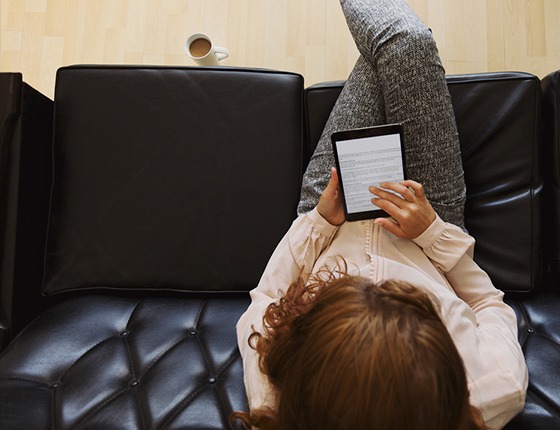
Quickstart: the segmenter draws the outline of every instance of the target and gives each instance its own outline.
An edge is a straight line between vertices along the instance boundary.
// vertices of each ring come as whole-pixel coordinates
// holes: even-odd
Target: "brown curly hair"
[[[240,420],[245,429],[281,430],[304,429],[337,430],[341,429],[458,430],[485,429],[480,413],[470,405],[466,376],[462,360],[435,306],[435,299],[422,289],[403,282],[391,281],[375,284],[364,278],[346,275],[344,266],[336,273],[321,272],[308,284],[301,278],[291,285],[284,296],[268,307],[263,318],[263,333],[253,332],[248,342],[259,354],[261,371],[267,375],[276,392],[277,403],[274,410],[264,409],[232,413],[231,421]]]

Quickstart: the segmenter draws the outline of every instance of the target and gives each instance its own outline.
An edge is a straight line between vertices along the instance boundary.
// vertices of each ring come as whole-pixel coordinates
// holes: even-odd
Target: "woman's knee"
[[[439,59],[436,43],[431,32],[427,27],[411,26],[401,28],[391,34],[384,43],[379,44],[377,51],[372,54],[383,61],[391,60],[399,62],[404,60],[405,64],[413,59],[419,60],[428,59],[432,56],[438,56]]]
[[[341,6],[351,33],[361,54],[371,60],[371,56],[380,55],[384,56],[405,53],[409,54],[420,51],[434,52],[435,43],[431,32],[410,7],[405,0],[341,0]]]

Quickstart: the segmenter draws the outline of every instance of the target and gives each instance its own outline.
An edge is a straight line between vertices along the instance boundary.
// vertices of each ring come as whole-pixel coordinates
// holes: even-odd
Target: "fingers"
[[[411,180],[404,180],[406,181],[401,181],[400,184],[408,188],[408,189],[413,191],[416,196],[420,198],[424,198],[425,196],[424,189],[423,185],[415,181]]]
[[[398,207],[400,207],[407,202],[412,203],[425,198],[424,190],[422,185],[412,180],[408,180],[397,183],[393,182],[383,182],[378,187],[370,186],[368,190],[379,198],[389,201]]]
[[[402,229],[398,223],[392,218],[377,218],[373,221],[386,230],[392,233],[396,236],[399,237],[404,237]]]
[[[392,216],[397,211],[405,205],[403,198],[399,197],[394,194],[380,189],[375,189],[373,190],[369,190],[376,196],[371,199],[372,203]]]
[[[371,202],[389,214],[394,219],[381,219],[374,221],[379,225],[399,237],[412,239],[416,237],[424,231],[432,223],[436,216],[434,211],[424,193],[423,185],[411,180],[401,181],[403,182],[393,183],[385,182],[380,184],[380,187],[370,187],[370,192],[375,195]]]

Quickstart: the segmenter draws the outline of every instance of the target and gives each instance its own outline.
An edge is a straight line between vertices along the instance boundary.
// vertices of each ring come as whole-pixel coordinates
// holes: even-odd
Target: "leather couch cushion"
[[[449,76],[448,83],[456,116],[460,139],[467,191],[467,201],[465,209],[465,221],[467,229],[476,238],[475,259],[481,267],[488,272],[497,288],[512,292],[529,292],[543,283],[542,195],[543,173],[541,165],[541,154],[542,148],[540,130],[541,97],[540,80],[533,75],[522,73],[489,73],[477,75]]]
[[[532,290],[542,282],[543,267],[541,217],[543,174],[540,164],[542,150],[540,132],[541,92],[539,79],[531,74],[502,72],[447,76],[447,81],[455,112],[460,139],[467,191],[465,214],[467,229],[477,240],[475,259],[490,275],[495,285],[505,291],[526,292]],[[307,88],[305,93],[308,130],[307,136],[308,152],[313,152],[332,107],[342,88],[344,80],[318,84]]]
[[[303,143],[302,106],[303,78],[298,74],[251,69],[144,67],[74,66],[58,70],[55,96],[54,177],[46,257],[45,294],[87,289],[156,290],[249,290],[255,286],[272,251],[294,218],[300,191]]]
[[[0,370],[0,427],[4,429],[60,429],[113,428],[122,430],[143,428],[196,429],[226,429],[229,414],[236,410],[247,410],[242,371],[242,365],[236,342],[235,323],[249,304],[248,295],[201,295],[188,298],[166,297],[127,298],[104,296],[86,296],[68,300],[52,308],[31,324],[3,354]]]

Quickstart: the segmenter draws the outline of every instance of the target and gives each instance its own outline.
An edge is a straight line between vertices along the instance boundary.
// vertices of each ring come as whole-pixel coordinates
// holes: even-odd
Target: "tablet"
[[[374,205],[370,200],[375,196],[368,191],[370,185],[378,186],[382,182],[398,182],[405,179],[405,165],[402,132],[402,124],[391,124],[373,127],[336,132],[331,136],[337,171],[339,175],[340,186],[342,193],[346,221],[354,221],[389,216],[386,212]]]

